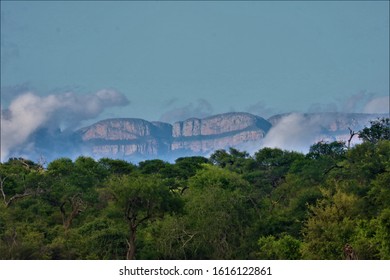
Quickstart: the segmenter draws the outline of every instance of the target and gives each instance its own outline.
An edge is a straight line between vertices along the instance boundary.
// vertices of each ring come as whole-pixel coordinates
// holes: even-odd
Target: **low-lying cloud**
[[[304,152],[314,143],[320,132],[321,126],[319,125],[321,120],[321,116],[314,116],[310,118],[305,117],[302,113],[293,113],[288,115],[284,116],[272,127],[263,140],[263,147],[279,148],[289,150],[301,151]]]
[[[69,92],[63,94],[51,95],[41,97],[32,92],[27,92],[18,96],[12,101],[7,109],[2,109],[1,114],[1,160],[5,159],[10,155],[13,150],[23,150],[28,147],[34,149],[34,143],[31,142],[30,136],[40,128],[70,130],[76,128],[82,121],[94,118],[101,114],[107,108],[114,106],[123,106],[129,103],[128,99],[123,95],[114,90],[108,89],[103,89],[92,94],[86,95],[79,95]]]

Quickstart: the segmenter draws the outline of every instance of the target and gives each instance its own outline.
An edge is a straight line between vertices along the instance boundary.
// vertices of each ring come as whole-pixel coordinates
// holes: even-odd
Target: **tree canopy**
[[[171,163],[156,159],[133,164],[122,160],[105,158],[97,160],[89,157],[60,158],[48,163],[47,167],[24,158],[12,158],[0,165],[0,259],[390,259],[390,154],[389,119],[377,119],[357,134],[363,142],[348,148],[343,142],[321,142],[313,144],[307,154],[273,148],[262,148],[252,155],[236,149],[215,151],[210,157],[182,157]]]

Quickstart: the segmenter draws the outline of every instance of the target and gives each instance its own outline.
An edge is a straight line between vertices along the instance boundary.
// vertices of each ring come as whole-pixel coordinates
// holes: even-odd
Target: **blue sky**
[[[364,111],[366,106],[372,99],[379,98],[378,113],[383,113],[389,93],[389,1],[351,1],[233,2],[204,1],[198,2],[135,2],[127,1],[112,2],[94,1],[76,2],[45,1],[7,2],[1,1],[1,77],[2,109],[6,108],[19,96],[28,90],[41,97],[59,95],[63,99],[66,92],[72,92],[71,98],[89,96],[104,89],[113,90],[125,96],[129,102],[123,102],[121,107],[116,100],[105,107],[98,102],[103,108],[84,118],[82,124],[109,117],[133,117],[171,122],[193,116],[198,117],[230,111],[246,111],[264,116],[291,111],[303,112],[321,110],[330,111],[335,110]]]

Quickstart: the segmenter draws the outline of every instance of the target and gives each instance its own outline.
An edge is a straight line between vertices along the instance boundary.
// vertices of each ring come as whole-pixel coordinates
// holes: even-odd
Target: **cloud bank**
[[[75,155],[80,154],[80,150],[76,150],[73,144],[77,138],[73,132],[86,120],[96,118],[105,110],[111,107],[128,105],[129,101],[125,96],[112,89],[103,89],[92,94],[80,95],[70,91],[65,93],[40,96],[28,89],[29,85],[25,84],[17,87],[2,88],[2,98],[4,89],[6,93],[8,107],[1,110],[1,161],[5,160],[11,156],[39,157],[41,152],[54,154],[58,156],[69,156],[69,150]],[[378,96],[362,92],[354,95],[336,104],[332,103],[327,105],[313,104],[308,114],[294,113],[270,117],[273,126],[262,141],[261,147],[272,147],[303,152],[307,152],[310,146],[319,141],[345,140],[349,137],[348,126],[356,131],[369,123],[369,115],[365,122],[346,118],[343,113],[357,112],[372,114],[389,114],[389,105],[390,101],[388,96]],[[161,116],[160,120],[166,122],[182,121],[191,117],[203,118],[213,114],[213,108],[209,102],[202,98],[183,106],[176,106],[178,99],[174,98],[167,101],[163,106],[170,109]],[[247,107],[247,111],[263,116],[273,112],[264,103],[259,102]],[[335,112],[330,114],[320,112]]]
[[[276,148],[306,152],[310,146],[314,143],[320,132],[321,126],[320,127],[321,119],[320,115],[309,118],[305,117],[302,113],[293,113],[288,115],[284,116],[272,127],[263,140],[262,146],[267,147]]]
[[[262,146],[297,151],[305,153],[309,150],[310,146],[320,141],[332,142],[333,141],[341,141],[346,142],[350,136],[349,128],[356,132],[369,125],[370,120],[373,120],[379,117],[383,117],[389,114],[389,97],[376,97],[367,100],[362,105],[364,105],[363,109],[357,113],[346,112],[338,112],[336,111],[329,113],[318,111],[304,114],[300,113],[293,113],[282,115],[278,115],[274,116],[269,119],[273,125],[269,132],[266,135],[262,142]],[[357,136],[352,141],[353,144],[359,143],[360,141]],[[353,102],[348,104],[353,107],[357,104]],[[368,115],[359,114],[364,113]]]
[[[10,104],[8,108],[1,111],[1,159],[2,161],[10,155],[14,149],[22,150],[29,149],[34,149],[34,144],[30,138],[38,130],[44,128],[51,130],[55,130],[61,128],[61,130],[71,130],[77,127],[81,121],[94,118],[101,114],[105,109],[114,106],[123,106],[129,103],[128,99],[123,95],[114,90],[108,89],[103,89],[92,94],[86,95],[77,95],[71,92],[55,95],[50,95],[42,97],[32,92],[27,92],[16,97]]]

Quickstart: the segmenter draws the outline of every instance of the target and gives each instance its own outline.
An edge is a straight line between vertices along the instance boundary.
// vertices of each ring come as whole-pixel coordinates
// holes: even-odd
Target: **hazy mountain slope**
[[[174,123],[173,125],[160,122],[150,122],[139,119],[114,119],[104,120],[87,127],[81,129],[77,132],[82,140],[84,149],[89,151],[93,156],[128,157],[139,157],[144,158],[181,156],[179,155],[205,154],[210,153],[217,149],[222,149],[232,147],[238,147],[248,143],[254,145],[259,143],[271,127],[271,124],[263,118],[246,113],[226,113],[202,119],[193,118],[183,121]]]

